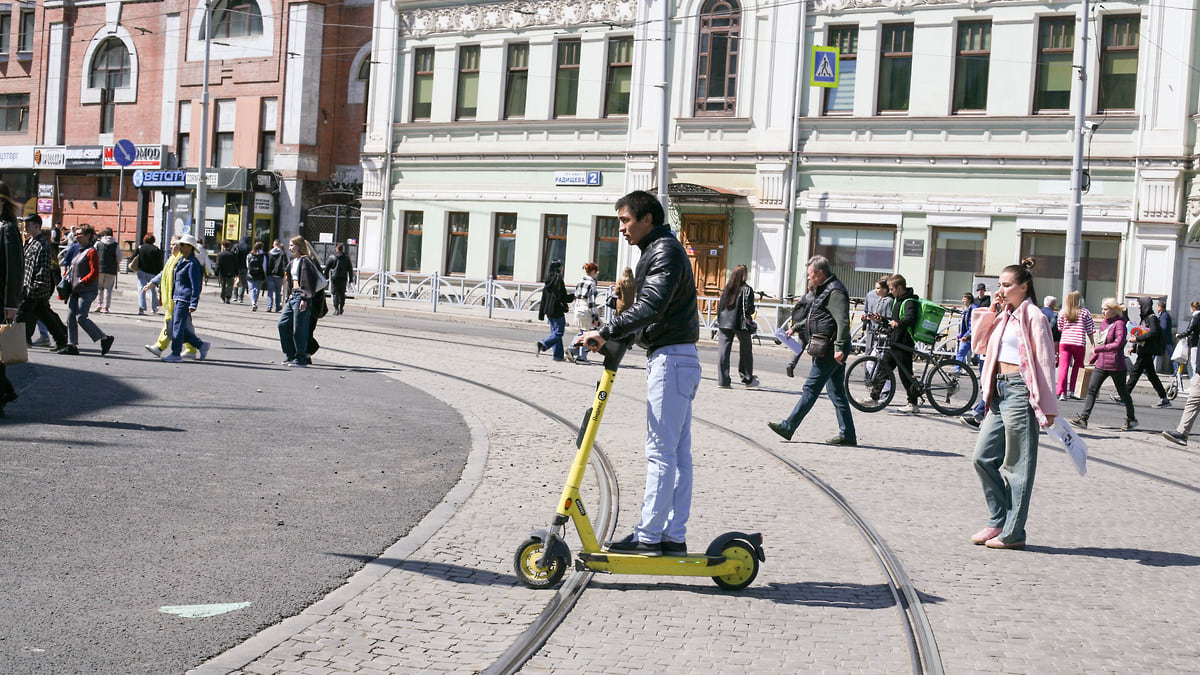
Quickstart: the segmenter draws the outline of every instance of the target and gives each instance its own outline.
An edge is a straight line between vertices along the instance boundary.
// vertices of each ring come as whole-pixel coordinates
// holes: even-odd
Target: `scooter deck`
[[[722,569],[722,567],[733,563],[723,556],[713,556],[698,554],[683,556],[652,556],[606,552],[578,553],[578,557],[590,570],[614,573],[645,574],[653,574],[677,576],[723,576],[731,571]]]

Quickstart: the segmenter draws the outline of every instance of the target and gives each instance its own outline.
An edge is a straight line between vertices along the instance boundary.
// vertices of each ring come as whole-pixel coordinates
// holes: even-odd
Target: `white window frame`
[[[90,87],[90,76],[96,52],[104,41],[110,38],[117,38],[123,43],[129,55],[130,65],[129,86],[113,89],[113,103],[137,103],[137,85],[139,81],[139,61],[132,37],[127,29],[119,25],[106,26],[96,33],[88,43],[83,62],[85,66],[80,74],[81,104],[100,104],[102,97],[102,87]]]

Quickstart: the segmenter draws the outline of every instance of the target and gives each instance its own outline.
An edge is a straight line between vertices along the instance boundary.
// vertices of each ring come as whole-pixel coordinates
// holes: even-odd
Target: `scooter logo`
[[[598,391],[598,398],[600,401],[604,401],[607,399],[608,393],[604,391],[600,391],[599,393]]]
[[[583,516],[587,516],[587,514],[581,499],[575,499],[575,505],[579,512]]]

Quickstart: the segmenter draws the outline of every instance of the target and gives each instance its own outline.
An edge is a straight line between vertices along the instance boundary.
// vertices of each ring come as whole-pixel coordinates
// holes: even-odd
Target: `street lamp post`
[[[1083,148],[1086,118],[1087,94],[1087,75],[1088,57],[1087,53],[1090,0],[1083,0],[1082,9],[1082,36],[1078,74],[1079,84],[1075,113],[1074,138],[1075,142],[1071,175],[1071,186],[1072,202],[1068,212],[1063,275],[1063,297],[1078,289],[1079,283],[1082,222],[1082,198],[1084,186],[1083,163]]]
[[[202,237],[204,224],[207,198],[207,189],[206,168],[208,147],[209,123],[209,79],[212,27],[211,25],[213,0],[205,0],[204,37],[205,43],[204,50],[203,83],[201,97],[201,130],[199,167],[196,194],[197,204],[193,218],[194,236]]]

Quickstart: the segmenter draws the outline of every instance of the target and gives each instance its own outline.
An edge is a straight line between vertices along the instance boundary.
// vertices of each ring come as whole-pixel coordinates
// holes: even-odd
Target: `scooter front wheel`
[[[725,545],[720,554],[728,560],[733,560],[742,564],[742,569],[729,575],[712,577],[715,583],[721,588],[727,590],[740,590],[748,586],[756,578],[759,568],[759,560],[753,548],[745,542],[734,540]]]
[[[535,538],[529,538],[518,547],[514,560],[514,570],[521,582],[530,588],[541,589],[553,587],[561,580],[567,568],[567,560],[561,556],[554,557],[548,567],[539,567],[537,564],[542,555],[544,542]]]

